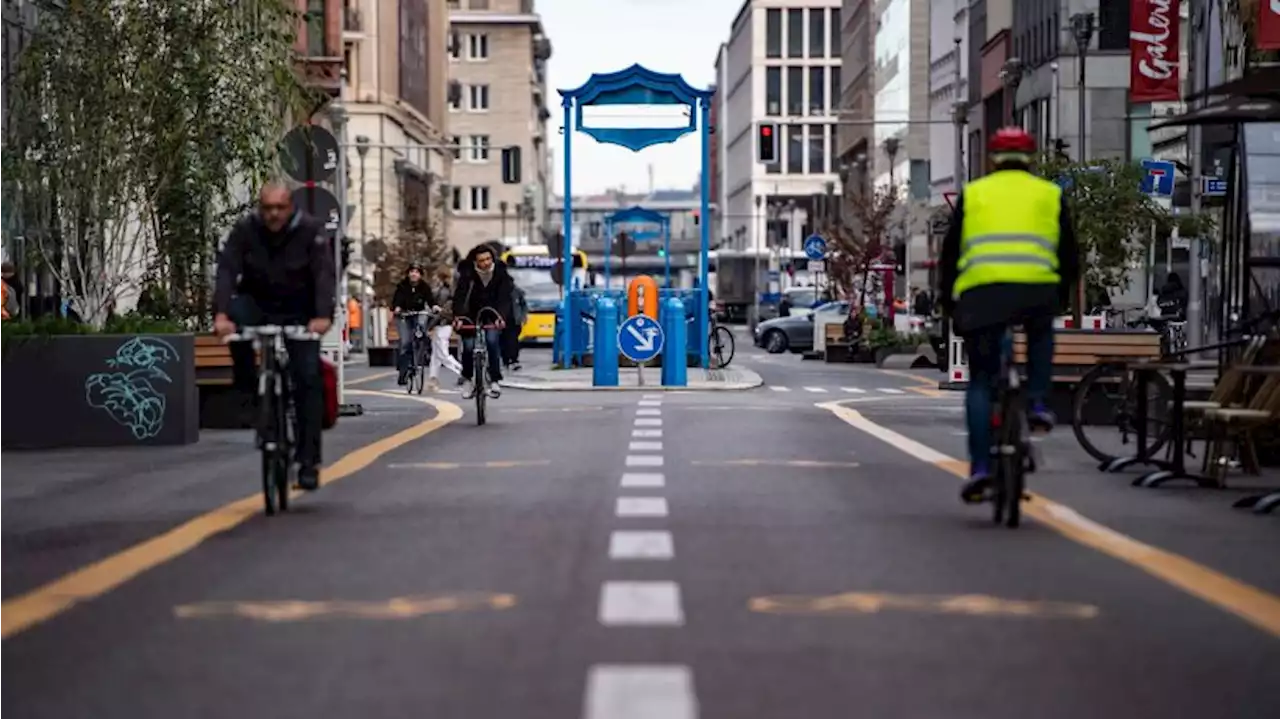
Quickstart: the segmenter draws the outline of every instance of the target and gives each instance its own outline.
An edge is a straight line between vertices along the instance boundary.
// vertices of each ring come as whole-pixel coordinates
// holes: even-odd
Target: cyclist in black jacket
[[[393,312],[397,315],[396,319],[399,338],[399,346],[397,354],[397,364],[400,385],[405,385],[412,356],[413,339],[414,331],[419,327],[426,328],[425,316],[399,317],[400,312],[418,312],[435,308],[435,300],[429,284],[423,280],[423,267],[412,263],[407,269],[404,278],[397,286],[393,295],[392,304]]]
[[[261,190],[258,210],[237,222],[219,254],[215,292],[215,332],[221,336],[232,334],[240,327],[266,324],[305,325],[312,333],[323,334],[330,329],[335,308],[336,278],[332,242],[324,236],[322,223],[294,208],[289,190],[280,183],[270,183]],[[318,489],[324,402],[319,341],[287,341],[297,420],[297,460],[300,466],[298,481],[303,490]],[[236,386],[256,398],[256,368],[253,348],[250,342],[235,342],[230,345]]]

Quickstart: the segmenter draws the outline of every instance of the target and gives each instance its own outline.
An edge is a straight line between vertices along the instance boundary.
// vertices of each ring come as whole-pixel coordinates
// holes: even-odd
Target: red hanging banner
[[[1181,0],[1131,0],[1130,37],[1131,68],[1130,79],[1130,101],[1136,103],[1179,100],[1179,13]],[[1264,2],[1276,2],[1280,0],[1264,0]]]
[[[1280,49],[1280,0],[1259,0],[1259,14],[1256,37],[1256,44],[1259,49],[1269,50]]]

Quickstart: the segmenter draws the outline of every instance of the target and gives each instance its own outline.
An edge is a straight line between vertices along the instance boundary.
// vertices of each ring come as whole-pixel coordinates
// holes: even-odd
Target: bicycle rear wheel
[[[1025,419],[1020,408],[1018,394],[1002,399],[1000,422],[995,434],[998,451],[995,464],[996,476],[993,485],[993,523],[1015,528],[1020,524],[1020,505],[1024,489],[1025,475]]]
[[[716,359],[720,368],[726,367],[732,360],[735,354],[735,341],[732,333],[729,328],[718,324],[714,329],[711,336],[711,353]]]
[[[1072,428],[1077,441],[1086,452],[1099,462],[1106,462],[1128,453],[1124,448],[1137,433],[1137,415],[1138,401],[1136,381],[1132,380],[1128,367],[1122,363],[1102,363],[1090,369],[1075,388],[1072,399]],[[1171,409],[1172,390],[1167,380],[1161,375],[1154,375],[1148,386],[1146,434],[1149,445],[1148,455],[1154,456],[1165,446],[1171,435],[1172,427],[1168,417]]]

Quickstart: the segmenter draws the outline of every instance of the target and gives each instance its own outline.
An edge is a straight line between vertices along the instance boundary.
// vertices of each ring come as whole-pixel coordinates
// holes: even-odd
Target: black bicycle
[[[472,351],[473,361],[473,386],[477,417],[477,426],[486,424],[486,411],[488,372],[488,350],[484,335],[487,330],[500,330],[502,321],[500,313],[490,307],[483,307],[477,314],[479,318],[485,317],[487,311],[495,317],[494,323],[486,325],[479,324],[464,316],[456,318],[458,331],[475,331]]]
[[[1002,339],[1001,364],[995,409],[991,418],[992,440],[991,453],[995,471],[992,486],[993,522],[1012,528],[1019,527],[1025,489],[1025,474],[1036,471],[1026,411],[1026,396],[1022,389],[1021,377],[1014,362],[1013,343],[1013,331],[1011,327]]]
[[[709,312],[710,320],[710,328],[708,337],[710,354],[716,361],[716,368],[722,368],[727,367],[735,355],[735,342],[732,332],[727,326],[720,324],[723,315],[714,309]]]
[[[239,332],[226,337],[224,341],[252,341],[259,358],[258,395],[257,445],[262,455],[262,477],[265,512],[270,517],[278,511],[287,511],[291,486],[297,474],[293,456],[296,444],[296,414],[293,406],[291,381],[288,370],[289,359],[285,341],[320,341],[320,335],[309,331],[305,326],[260,325],[241,328]]]
[[[405,311],[398,313],[398,317],[409,319],[413,334],[410,358],[411,363],[407,371],[406,382],[406,391],[410,394],[423,394],[428,368],[429,355],[431,351],[430,342],[426,325],[426,321],[439,315],[429,310],[420,311]]]

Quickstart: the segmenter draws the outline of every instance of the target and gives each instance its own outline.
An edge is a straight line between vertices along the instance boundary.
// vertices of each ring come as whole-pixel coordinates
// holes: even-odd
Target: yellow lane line
[[[363,377],[353,379],[349,379],[344,382],[344,388],[354,385],[368,383],[380,379],[391,377],[396,375],[396,371],[393,370],[377,373]]]
[[[509,594],[463,593],[420,596],[395,597],[388,600],[362,601],[329,601],[275,600],[210,602],[182,605],[173,608],[176,617],[186,619],[205,619],[235,617],[267,622],[291,622],[322,618],[385,620],[411,619],[432,614],[489,609],[500,611],[516,606],[516,596]]]
[[[68,610],[77,604],[104,595],[139,575],[191,551],[207,539],[238,526],[262,511],[262,495],[255,494],[227,504],[194,518],[175,528],[61,577],[31,591],[4,601],[0,607],[1,636],[6,639]],[[359,394],[406,398],[432,405],[437,411],[436,417],[354,450],[321,470],[321,483],[327,485],[363,470],[388,452],[427,435],[462,417],[461,409],[450,403],[427,398],[398,394],[357,390],[347,390],[354,394]]]
[[[1069,507],[1035,493],[1029,493],[1031,498],[1022,505],[1024,513],[1069,539],[1138,568],[1187,593],[1235,615],[1274,636],[1280,638],[1280,597],[1240,581],[1179,555],[1139,541],[1085,517]],[[960,478],[967,478],[968,465],[890,429],[866,419],[862,414],[837,402],[818,404],[857,429],[871,435],[909,455]]]
[[[917,381],[936,388],[940,381],[939,377],[929,378],[922,375],[906,371],[883,369],[879,371],[884,373]]]
[[[902,611],[979,616],[996,616],[1089,619],[1097,618],[1101,610],[1093,605],[1076,603],[1017,600],[976,594],[935,596],[929,595],[905,595],[865,592],[846,592],[840,594],[821,596],[784,595],[752,598],[748,604],[749,610],[764,613],[800,615],[835,614],[874,614],[883,611]]]
[[[491,461],[471,463],[459,462],[428,462],[406,463],[392,463],[387,465],[388,468],[397,469],[411,469],[446,470],[468,468],[495,468],[499,469],[535,466],[546,466],[550,464],[550,460],[491,460]]]

